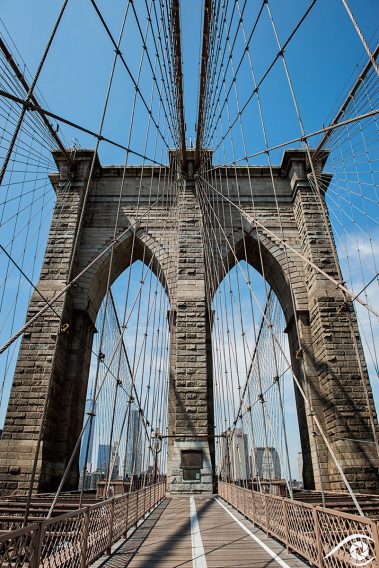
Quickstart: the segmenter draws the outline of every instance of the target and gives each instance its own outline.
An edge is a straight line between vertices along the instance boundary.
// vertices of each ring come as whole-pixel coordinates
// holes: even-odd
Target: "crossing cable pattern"
[[[159,220],[163,230],[177,228],[183,211],[173,214],[183,187],[186,151],[178,1],[146,0],[142,3],[125,2],[118,37],[107,22],[107,11],[94,0],[88,1],[113,52],[99,126],[87,127],[51,112],[37,94],[38,77],[48,55],[58,26],[64,29],[67,0],[63,4],[49,43],[28,89],[6,60],[7,46],[1,61],[1,115],[0,146],[2,150],[1,253],[7,267],[1,284],[0,314],[5,315],[0,328],[3,378],[0,397],[9,387],[21,334],[46,311],[52,314],[60,327],[63,323],[61,309],[66,292],[106,254],[110,255],[105,296],[95,324],[98,332],[94,346],[82,345],[83,350],[91,349],[93,357],[88,395],[88,413],[50,512],[51,514],[71,466],[81,450],[82,490],[96,469],[106,482],[105,498],[117,473],[131,480],[130,491],[136,478],[145,486],[158,462],[153,443],[161,443],[158,472],[165,473],[169,339],[167,316],[170,298],[165,277],[142,241],[141,220],[147,232]],[[262,235],[278,243],[288,267],[292,252],[344,291],[346,302],[356,304],[369,363],[378,374],[378,360],[375,344],[378,315],[371,292],[378,281],[377,258],[377,114],[378,110],[376,50],[371,50],[357,27],[370,61],[331,125],[306,134],[286,54],[317,6],[317,0],[310,1],[281,42],[270,1],[262,1],[252,19],[247,0],[205,0],[196,146],[197,196],[202,210],[208,305],[214,310],[213,355],[219,470],[224,479],[247,483],[251,478],[261,487],[262,478],[271,484],[275,477],[285,477],[290,495],[292,479],[286,408],[294,403],[292,377],[312,417],[314,435],[325,443],[359,511],[358,504],[309,401],[311,385],[299,381],[284,336],[284,316],[267,279],[261,246]],[[85,205],[96,168],[96,154],[110,147],[123,151],[123,166],[111,243],[79,272],[74,257],[85,228],[84,208],[78,222],[67,284],[50,302],[41,296],[41,310],[23,325],[19,319],[36,284],[46,239],[46,229],[55,199],[47,174],[53,168],[49,151],[60,143],[48,123],[48,118],[94,137],[95,147],[84,195]],[[330,275],[288,243],[286,210],[276,186],[274,167],[277,149],[301,141],[308,158],[308,178],[327,222],[324,199],[330,219],[330,241],[336,243],[344,274]],[[280,64],[298,129],[297,138],[279,143],[270,139],[264,86]],[[247,167],[250,208],[243,208],[238,177],[238,164],[250,165],[264,159],[271,181],[276,229],[274,233],[258,217],[259,202]],[[128,113],[124,126],[124,141],[106,133],[113,93],[121,72],[128,86]],[[137,158],[143,159],[133,223],[124,226],[122,206],[128,168]],[[256,70],[254,43],[263,22],[269,25],[275,46],[273,56],[259,74]],[[115,247],[127,234],[131,241],[130,256],[123,283],[111,281]],[[260,276],[252,269],[246,236],[237,233],[247,220],[258,245],[257,266]],[[72,181],[71,171],[60,189],[58,225],[62,220]],[[252,135],[247,125],[251,105],[255,105],[254,135],[262,145],[253,153]],[[139,51],[129,55],[128,32],[136,36]],[[78,149],[76,143],[65,158],[73,162]],[[170,169],[165,166],[170,147],[180,151],[172,153]],[[294,283],[290,277],[290,296],[294,308]],[[318,136],[319,146],[314,152],[310,140]],[[303,346],[297,333],[300,366]],[[144,122],[144,136],[138,136],[139,124]],[[146,175],[151,174],[146,198]],[[33,492],[34,474],[30,484],[29,498]],[[370,415],[375,440],[376,425]],[[11,282],[16,273],[17,287]]]
[[[165,471],[166,448],[167,407],[169,335],[167,317],[168,307],[167,288],[162,287],[165,277],[160,270],[156,271],[150,253],[139,238],[138,227],[142,219],[146,231],[161,217],[161,226],[176,224],[170,212],[176,199],[177,174],[183,166],[174,157],[171,161],[171,170],[162,164],[168,159],[168,148],[179,148],[184,135],[179,108],[181,97],[173,80],[177,72],[173,45],[174,29],[172,3],[150,1],[137,8],[131,1],[126,2],[119,36],[116,40],[96,2],[91,3],[111,44],[115,49],[100,125],[97,130],[84,128],[65,117],[62,122],[94,135],[96,148],[83,198],[87,200],[94,171],[96,155],[106,143],[125,150],[113,240],[91,264],[78,273],[74,257],[84,228],[84,215],[79,218],[67,285],[49,302],[42,297],[41,309],[34,317],[34,321],[48,310],[55,315],[59,324],[62,299],[71,286],[105,254],[111,253],[105,299],[98,315],[98,339],[94,346],[82,345],[83,350],[92,350],[94,375],[90,379],[88,394],[90,402],[83,429],[77,441],[49,513],[52,513],[71,466],[78,457],[82,445],[82,489],[86,483],[86,477],[99,469],[100,476],[106,480],[105,499],[112,479],[128,477],[131,481],[130,490],[157,480]],[[14,122],[18,132],[12,147],[12,137],[6,150],[10,156],[3,164],[6,175],[2,184],[11,187],[13,170],[8,166],[17,160],[19,147],[29,149],[37,165],[41,169],[34,132],[37,128],[49,142],[42,147],[49,151],[42,177],[51,193],[47,172],[53,170],[50,153],[56,141],[40,116],[47,117],[46,104],[40,105],[37,99],[21,106],[22,123],[18,127],[17,114],[23,99],[18,77],[12,77],[13,84],[8,82],[9,68],[4,60],[2,89],[4,105],[10,115],[3,130],[3,137]],[[117,144],[103,135],[115,80],[121,72],[120,67],[126,74],[133,94],[128,121],[126,144]],[[127,168],[135,155],[143,159],[137,190],[134,222],[120,227],[121,205],[126,185]],[[126,235],[131,239],[130,256],[122,287],[117,283],[112,293],[113,246]],[[6,370],[4,384],[8,381],[15,363],[8,356],[17,353],[19,336],[32,324],[30,320],[5,343]],[[123,53],[125,38],[132,30],[137,32],[140,42],[139,66],[137,70]],[[13,270],[19,268],[21,282],[25,279],[34,290],[38,270],[30,279],[23,267],[25,248],[21,265],[11,255],[13,250],[4,245],[3,251]],[[59,192],[59,206],[64,214],[66,191],[69,196],[70,175],[65,186],[61,185]],[[143,111],[146,116],[144,136],[138,141],[135,117],[141,120]],[[88,471],[89,444],[94,442],[93,469]],[[29,502],[32,494],[37,464],[36,459],[29,490]],[[20,183],[22,196],[29,195],[24,176]],[[20,204],[15,216],[17,221],[23,211]],[[10,314],[21,311],[18,303]],[[59,215],[56,210],[55,219],[59,230]],[[144,168],[153,161],[157,167]],[[15,222],[14,237],[20,228]],[[75,147],[70,158],[75,159]],[[43,202],[44,213],[48,204]],[[47,419],[45,407],[43,421]],[[102,447],[108,450],[101,455]],[[24,523],[28,516],[27,506]],[[31,112],[38,107],[38,113]]]
[[[220,472],[229,479],[247,483],[249,476],[259,481],[256,459],[261,448],[266,452],[266,477],[271,480],[272,473],[270,448],[282,448],[282,455],[277,458],[290,486],[291,480],[284,413],[281,405],[285,370],[290,371],[312,417],[317,452],[317,436],[321,437],[360,513],[360,508],[316,415],[310,404],[309,385],[301,387],[288,356],[288,352],[270,316],[272,308],[263,307],[270,294],[260,244],[262,234],[280,243],[288,265],[288,252],[299,254],[289,245],[285,230],[286,213],[278,198],[271,156],[279,148],[290,144],[270,145],[263,85],[280,61],[301,134],[298,140],[303,142],[310,166],[309,179],[328,227],[322,198],[330,182],[332,192],[326,198],[333,234],[328,235],[332,246],[340,231],[334,222],[336,201],[339,209],[338,223],[344,215],[361,230],[363,220],[368,238],[365,242],[374,256],[372,232],[377,222],[377,201],[370,189],[366,192],[364,175],[371,175],[372,186],[377,186],[373,164],[377,158],[377,126],[372,133],[372,156],[365,140],[370,124],[377,125],[377,81],[375,61],[377,51],[372,55],[366,71],[361,74],[358,85],[329,129],[324,126],[318,134],[324,134],[324,139],[315,154],[309,145],[285,55],[286,50],[317,3],[311,2],[284,42],[280,41],[270,2],[263,1],[250,28],[246,30],[245,3],[238,1],[231,7],[227,1],[214,3],[212,30],[218,30],[208,44],[215,43],[218,56],[213,64],[210,55],[205,83],[208,87],[204,123],[196,127],[204,134],[198,148],[212,148],[214,157],[204,149],[198,175],[197,187],[205,221],[205,245],[210,275],[212,266],[217,274],[209,277],[209,302],[215,311],[213,342],[218,430],[221,441],[219,445]],[[266,159],[270,172],[277,217],[277,231],[270,230],[257,217],[254,190],[249,178],[252,207],[251,213],[241,206],[237,166],[244,162],[248,164],[257,157]],[[359,302],[359,314],[370,321],[366,340],[365,349],[377,369],[374,326],[378,324],[374,301],[369,299],[368,291],[378,276],[374,263],[369,271],[362,271],[360,284],[341,285],[342,275],[333,281],[344,291],[347,302]],[[364,139],[358,142],[348,137],[354,167],[344,171],[346,182],[335,201],[333,183],[339,185],[338,174],[334,183],[330,175],[321,173],[326,159],[328,165],[333,162],[332,139],[346,140],[345,131],[357,132]],[[255,343],[258,352],[258,336],[246,341],[246,328],[256,328],[256,316],[253,308],[249,324],[245,323],[247,310],[241,306],[246,294],[240,292],[242,281],[260,315],[262,329],[267,329],[272,341],[273,355],[265,348],[267,358],[275,368],[267,371],[257,354],[253,360],[248,347]],[[250,44],[264,16],[268,20],[277,48],[274,58],[258,79],[255,71],[254,53]],[[258,271],[263,275],[263,291],[258,295],[249,271],[248,246],[243,235],[241,246],[238,230],[247,220],[258,245]],[[255,153],[249,152],[251,133],[246,131],[246,115],[252,100],[256,101],[257,123],[262,129],[254,134],[262,140],[265,149]],[[269,392],[279,386],[279,398],[271,408],[262,391]],[[240,77],[244,70],[251,76],[253,87],[247,97],[243,97],[246,80]],[[355,182],[362,203],[358,204],[345,194]],[[276,437],[274,425],[279,415],[281,420],[282,446]],[[354,154],[359,151],[359,144],[363,146],[364,157],[358,168]],[[242,475],[233,470],[233,460],[244,463]],[[377,445],[375,418],[370,415],[374,439]],[[350,240],[353,236],[345,220],[345,231]],[[250,381],[257,390],[251,399]],[[356,345],[356,360],[360,361],[359,349]],[[324,152],[329,138],[331,150]],[[298,333],[299,353],[303,350]],[[248,455],[236,457],[237,450]],[[354,104],[355,95],[363,104]],[[293,283],[289,278],[293,303]],[[220,272],[224,280],[219,289]],[[256,406],[260,412],[252,418]],[[359,212],[366,218],[356,219]],[[310,259],[302,257],[303,262],[310,263]],[[357,252],[361,248],[356,240]],[[254,369],[254,380],[250,369]]]

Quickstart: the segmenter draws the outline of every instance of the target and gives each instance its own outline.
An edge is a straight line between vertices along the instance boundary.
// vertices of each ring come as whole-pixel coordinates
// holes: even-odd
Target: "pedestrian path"
[[[255,527],[219,497],[181,496],[166,499],[135,532],[128,540],[120,544],[110,557],[97,563],[96,566],[107,568],[177,568],[181,567],[204,568],[303,568],[307,565],[294,555],[290,553],[279,543]]]

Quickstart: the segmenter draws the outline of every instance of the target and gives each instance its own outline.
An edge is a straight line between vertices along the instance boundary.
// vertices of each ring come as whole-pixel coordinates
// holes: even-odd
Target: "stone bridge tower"
[[[228,186],[228,198],[237,200],[244,214],[235,210],[224,233],[236,244],[232,255],[225,242],[225,266],[230,266],[247,251],[250,265],[262,271],[278,297],[285,314],[293,367],[353,488],[359,491],[377,491],[379,487],[378,463],[373,436],[368,413],[375,414],[354,311],[348,304],[343,310],[344,296],[334,284],[300,257],[305,257],[338,280],[339,274],[332,244],[329,239],[319,201],[309,183],[305,152],[291,150],[284,153],[282,163],[273,169],[279,206],[286,240],[300,255],[287,251],[269,233],[280,234],[269,168],[263,167],[233,167],[234,182]],[[110,272],[112,283],[128,266],[132,239],[135,244],[134,259],[148,260],[167,291],[170,302],[170,337],[169,448],[168,480],[171,493],[187,491],[210,493],[214,488],[214,435],[210,307],[206,300],[204,254],[201,228],[204,221],[197,195],[197,182],[193,172],[193,151],[188,151],[188,173],[180,188],[174,185],[165,200],[150,211],[148,228],[142,219],[136,225],[138,187],[142,176],[141,207],[153,200],[159,168],[128,166],[119,224],[120,229]],[[90,349],[83,353],[82,342],[92,344],[96,316],[106,290],[110,259],[108,252],[92,265],[57,305],[69,327],[69,333],[64,333],[55,315],[48,310],[29,328],[22,339],[0,450],[0,486],[2,492],[25,491],[28,486],[45,404],[46,413],[38,462],[36,490],[47,491],[56,489],[82,426],[90,361]],[[68,191],[66,186],[67,166],[61,152],[54,153],[59,172],[50,176],[57,194],[56,213],[53,219],[38,289],[49,301],[66,286],[70,264],[77,275],[112,242],[118,195],[123,167],[103,167],[98,160],[90,183],[88,200],[82,202],[94,151],[80,149],[76,155],[76,171]],[[326,489],[338,490],[343,488],[334,463],[319,439],[319,469],[316,453],[312,416],[297,391],[297,403],[304,463],[305,487],[320,487],[320,473]],[[186,479],[187,460],[197,461],[200,474],[197,480]],[[34,292],[28,311],[28,319],[46,303]],[[78,467],[75,463],[67,482],[67,488],[76,488],[78,480]],[[78,230],[78,219],[84,205],[85,217],[75,254],[73,250]],[[169,205],[173,225],[163,231],[163,219]],[[218,174],[221,183],[228,171],[222,167]],[[264,229],[252,223],[251,218],[257,219]],[[254,194],[253,206],[249,185],[250,180]],[[302,349],[299,354],[297,327]],[[369,405],[364,393],[369,392]]]

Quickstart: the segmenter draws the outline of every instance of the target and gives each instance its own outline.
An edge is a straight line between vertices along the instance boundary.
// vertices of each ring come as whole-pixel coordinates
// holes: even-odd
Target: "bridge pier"
[[[35,476],[35,490],[43,492],[55,489],[59,484],[82,426],[94,328],[93,323],[87,312],[76,308],[73,294],[69,292],[54,304],[55,315],[50,308],[34,322],[23,335],[17,362],[2,438],[0,442],[0,493],[27,492],[34,467],[35,456],[39,437],[41,441]],[[57,161],[60,171],[55,180],[57,198],[39,283],[31,298],[26,320],[46,306],[44,299],[50,301],[66,286],[83,198],[93,151],[81,151],[76,161],[75,177],[68,188],[67,183],[69,173],[65,160]],[[74,466],[68,477],[66,487],[77,488],[78,476]],[[57,319],[56,313],[61,314],[61,320]],[[89,349],[83,349],[83,345],[88,345]]]
[[[302,364],[296,366],[303,369],[303,386],[337,458],[351,486],[358,492],[377,492],[379,488],[379,458],[375,439],[378,435],[378,425],[371,388],[364,358],[355,311],[350,299],[334,283],[308,263],[304,263],[304,280],[307,290],[308,314],[298,314],[298,330],[302,345]],[[291,160],[288,172],[288,177],[293,193],[294,215],[298,229],[302,255],[321,269],[336,281],[341,282],[339,262],[330,226],[323,195],[318,195],[316,189],[311,187],[306,170],[306,160]],[[325,490],[346,490],[335,463],[314,423],[311,411],[299,416],[300,433],[308,432],[310,444],[303,443],[303,452],[310,446],[311,452],[304,461],[304,474],[306,487],[321,489],[320,476]],[[312,461],[314,484],[311,478],[309,465]],[[294,346],[297,340],[293,338]]]
[[[94,263],[95,258],[112,242],[120,181],[125,176],[126,194],[123,198],[119,225],[125,235],[115,248],[110,274],[111,284],[131,263],[130,242],[134,238],[134,259],[149,262],[170,297],[170,356],[168,488],[171,493],[191,492],[212,493],[215,468],[210,296],[217,290],[206,290],[206,282],[203,235],[203,219],[192,169],[193,152],[187,152],[189,175],[180,188],[174,187],[175,197],[150,212],[148,226],[142,221],[131,232],[125,231],[141,208],[157,199],[159,176],[171,175],[169,166],[163,171],[150,167],[104,167],[96,160],[77,249],[73,259],[73,249],[93,151],[79,150],[76,156],[76,171],[68,190],[66,182],[69,173],[61,153],[55,152],[59,173],[51,175],[58,196],[38,289],[49,300],[65,287],[72,259],[77,274],[92,262],[91,268],[56,306],[62,317],[62,322],[48,309],[23,335],[0,450],[0,492],[27,491],[30,479],[38,437],[42,437],[34,490],[49,491],[56,489],[82,426],[91,351],[78,346],[85,344],[91,346],[97,312],[104,296],[109,272],[110,252]],[[375,442],[377,422],[354,310],[334,283],[303,259],[307,259],[339,281],[338,262],[319,197],[309,185],[306,156],[304,151],[286,151],[281,165],[273,167],[239,167],[231,172],[238,180],[228,185],[228,198],[242,208],[242,214],[234,208],[223,220],[229,243],[236,243],[232,254],[225,243],[219,243],[226,256],[214,270],[221,281],[223,269],[234,265],[226,257],[243,259],[262,272],[278,297],[285,314],[293,368],[353,489],[364,492],[379,491],[378,459]],[[297,391],[297,406],[304,462],[304,479],[307,488],[325,489],[344,490],[341,478],[304,402]],[[269,232],[254,227],[252,215],[270,232],[279,236],[278,207],[283,221],[286,241],[298,254],[282,246]],[[27,320],[46,304],[35,292],[30,303]],[[65,487],[76,488],[79,472],[75,461]],[[221,190],[226,184],[227,168],[221,167],[217,174]],[[177,224],[163,230],[168,211]],[[222,198],[217,195],[213,201],[216,212]],[[277,188],[274,197],[271,172]],[[47,413],[43,422],[45,404]]]
[[[193,179],[187,179],[179,196],[178,263],[176,309],[171,324],[171,350],[172,372],[170,388],[168,483],[170,493],[213,493],[214,454],[213,382],[210,322],[208,303],[206,295],[205,271],[201,212],[195,192],[195,185]]]

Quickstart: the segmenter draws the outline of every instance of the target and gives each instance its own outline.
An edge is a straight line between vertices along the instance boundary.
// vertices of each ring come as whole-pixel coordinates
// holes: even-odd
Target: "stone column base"
[[[208,440],[189,439],[183,440],[178,439],[174,441],[171,451],[171,474],[168,478],[168,492],[173,495],[186,493],[197,494],[213,494],[213,473],[210,454],[209,444]],[[202,466],[199,471],[195,469],[191,471],[187,468],[183,468],[183,459],[182,452],[195,451],[202,452]],[[192,475],[198,479],[188,479]]]

